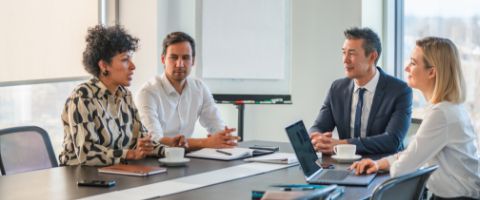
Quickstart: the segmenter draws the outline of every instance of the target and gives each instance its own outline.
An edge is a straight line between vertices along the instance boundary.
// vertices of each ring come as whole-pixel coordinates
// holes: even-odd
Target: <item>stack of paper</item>
[[[244,159],[244,161],[253,162],[273,163],[278,164],[290,164],[298,162],[297,157],[292,153],[286,153],[279,152],[271,154],[268,155],[250,158]]]
[[[244,148],[236,147],[234,148],[217,149],[209,148],[203,148],[203,149],[186,154],[187,157],[206,158],[210,159],[227,160],[231,160],[243,158],[252,156],[253,149]]]

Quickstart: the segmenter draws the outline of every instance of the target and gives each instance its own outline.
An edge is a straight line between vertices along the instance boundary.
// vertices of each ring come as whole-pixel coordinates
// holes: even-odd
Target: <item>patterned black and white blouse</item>
[[[136,148],[137,137],[146,136],[146,130],[140,121],[138,111],[134,104],[131,92],[121,85],[113,96],[103,83],[96,78],[93,78],[87,82],[83,83],[76,87],[66,102],[62,115],[62,119],[64,128],[64,136],[63,149],[59,156],[60,165],[82,165],[99,166],[116,164],[124,161],[128,150]],[[154,141],[155,151],[159,157],[164,155],[164,146]]]

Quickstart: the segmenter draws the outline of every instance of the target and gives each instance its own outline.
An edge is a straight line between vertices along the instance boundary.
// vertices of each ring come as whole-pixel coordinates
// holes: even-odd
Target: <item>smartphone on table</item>
[[[274,152],[279,150],[279,147],[277,146],[260,145],[255,145],[248,148],[258,150],[270,151]]]
[[[116,181],[114,180],[79,180],[78,182],[77,180],[77,185],[79,186],[83,186],[100,187],[111,187],[116,185]]]

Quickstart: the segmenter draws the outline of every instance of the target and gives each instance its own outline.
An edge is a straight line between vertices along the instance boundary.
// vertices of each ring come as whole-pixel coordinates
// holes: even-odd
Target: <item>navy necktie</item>
[[[363,99],[364,93],[366,90],[365,88],[359,88],[358,96],[358,100],[356,108],[354,126],[354,138],[359,138],[361,135],[361,119],[363,103]]]

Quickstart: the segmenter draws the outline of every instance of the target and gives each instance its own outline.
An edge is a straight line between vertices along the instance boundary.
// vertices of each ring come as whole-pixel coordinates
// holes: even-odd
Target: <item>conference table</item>
[[[143,177],[98,173],[96,167],[84,166],[72,166],[60,167],[6,176],[0,176],[0,199],[4,200],[11,199],[75,199],[152,184],[173,179],[238,165],[246,163],[242,160],[225,161],[190,158],[192,160],[184,166],[174,167],[169,167],[166,173]],[[252,190],[264,190],[273,184],[305,184],[305,178],[299,165],[294,166],[265,173],[244,178],[229,181],[179,193],[157,198],[158,199],[226,199],[239,200],[251,199],[251,194]],[[338,199],[364,199],[369,197],[372,193],[375,187],[389,178],[389,174],[379,174],[368,187],[362,187],[346,186],[344,194]],[[83,179],[98,179],[115,180],[117,184],[110,188],[88,187],[77,186],[77,181]],[[257,141],[247,141],[239,144],[239,146],[247,147],[256,144],[261,145],[280,146],[280,152],[293,152],[290,144],[281,142]],[[139,161],[131,161],[128,163],[156,166],[161,164],[154,158],[149,158]],[[322,162],[328,162],[334,164],[337,169],[342,169],[347,168],[349,164],[336,163],[330,156],[322,156]]]

